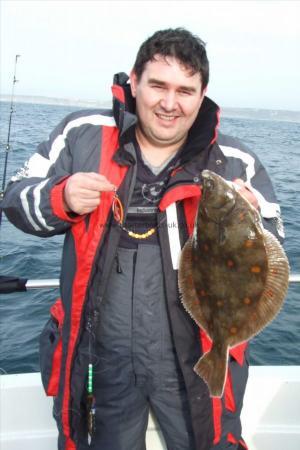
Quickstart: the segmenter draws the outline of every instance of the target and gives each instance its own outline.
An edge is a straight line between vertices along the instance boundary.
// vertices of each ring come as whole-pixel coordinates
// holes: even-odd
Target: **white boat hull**
[[[250,368],[249,382],[247,387],[242,415],[243,436],[248,445],[250,450],[300,450],[300,366],[256,366]],[[52,399],[45,396],[42,387],[39,373],[32,374],[2,375],[0,379],[1,398],[0,415],[0,450],[56,450],[57,435],[56,426],[52,414]],[[147,450],[161,450],[166,448],[158,426],[150,415],[147,436]]]

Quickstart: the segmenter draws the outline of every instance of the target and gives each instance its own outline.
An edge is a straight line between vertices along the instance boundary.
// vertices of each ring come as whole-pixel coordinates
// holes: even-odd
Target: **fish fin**
[[[194,367],[194,371],[204,380],[208,387],[211,397],[222,397],[224,389],[226,378],[228,366],[228,347],[226,348],[220,353],[213,344],[212,349],[201,357],[197,363]]]
[[[268,268],[265,286],[260,298],[255,307],[250,314],[247,323],[238,335],[229,341],[229,345],[232,347],[241,341],[249,339],[260,332],[265,326],[273,320],[280,310],[288,290],[289,276],[289,263],[285,253],[281,245],[274,235],[268,231],[264,229],[264,237],[265,245],[268,261]]]
[[[289,263],[286,255],[281,245],[274,235],[267,230],[264,230],[265,245],[268,259],[268,270],[266,282],[262,295],[258,303],[258,316],[260,316],[262,328],[273,319],[280,310],[287,293],[289,282]]]
[[[185,309],[196,323],[208,334],[208,325],[203,313],[201,310],[200,304],[195,288],[192,267],[192,240],[190,237],[186,242],[182,250],[180,261],[178,274],[178,278],[179,290],[181,294],[181,301]]]

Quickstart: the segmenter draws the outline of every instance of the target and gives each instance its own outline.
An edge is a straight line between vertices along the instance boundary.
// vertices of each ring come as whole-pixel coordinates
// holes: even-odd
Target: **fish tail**
[[[194,371],[205,381],[208,386],[210,393],[211,397],[222,397],[226,378],[228,363],[228,350],[224,349],[221,353],[213,347],[211,351],[202,356],[194,367]]]

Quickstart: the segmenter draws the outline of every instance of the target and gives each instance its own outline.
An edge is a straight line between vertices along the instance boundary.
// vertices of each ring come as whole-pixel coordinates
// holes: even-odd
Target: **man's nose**
[[[176,97],[176,93],[171,91],[165,91],[161,100],[160,103],[163,109],[167,111],[171,111],[175,109],[177,101]]]

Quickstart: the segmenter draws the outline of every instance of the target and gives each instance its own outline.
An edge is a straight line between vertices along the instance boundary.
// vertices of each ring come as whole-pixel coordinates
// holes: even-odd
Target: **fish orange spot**
[[[237,327],[231,327],[230,330],[231,335],[232,334],[236,334],[237,332]]]
[[[227,262],[227,266],[229,267],[233,267],[234,266],[234,262],[232,260],[228,260]]]
[[[244,243],[244,245],[246,248],[250,248],[253,247],[254,243],[253,240],[248,239],[248,241],[247,239]]]
[[[252,273],[260,273],[261,271],[261,267],[259,266],[252,266],[250,270],[251,270]]]
[[[242,221],[243,219],[244,221],[245,215],[244,213],[240,213],[239,215],[239,219]]]
[[[278,275],[278,270],[276,269],[271,269],[271,273],[276,275],[277,273]]]
[[[247,298],[244,298],[243,302],[248,305],[249,304],[251,303],[251,299],[249,297],[245,297]]]
[[[274,292],[271,290],[267,290],[269,291],[266,291],[267,296],[271,297],[272,299],[274,295]]]

